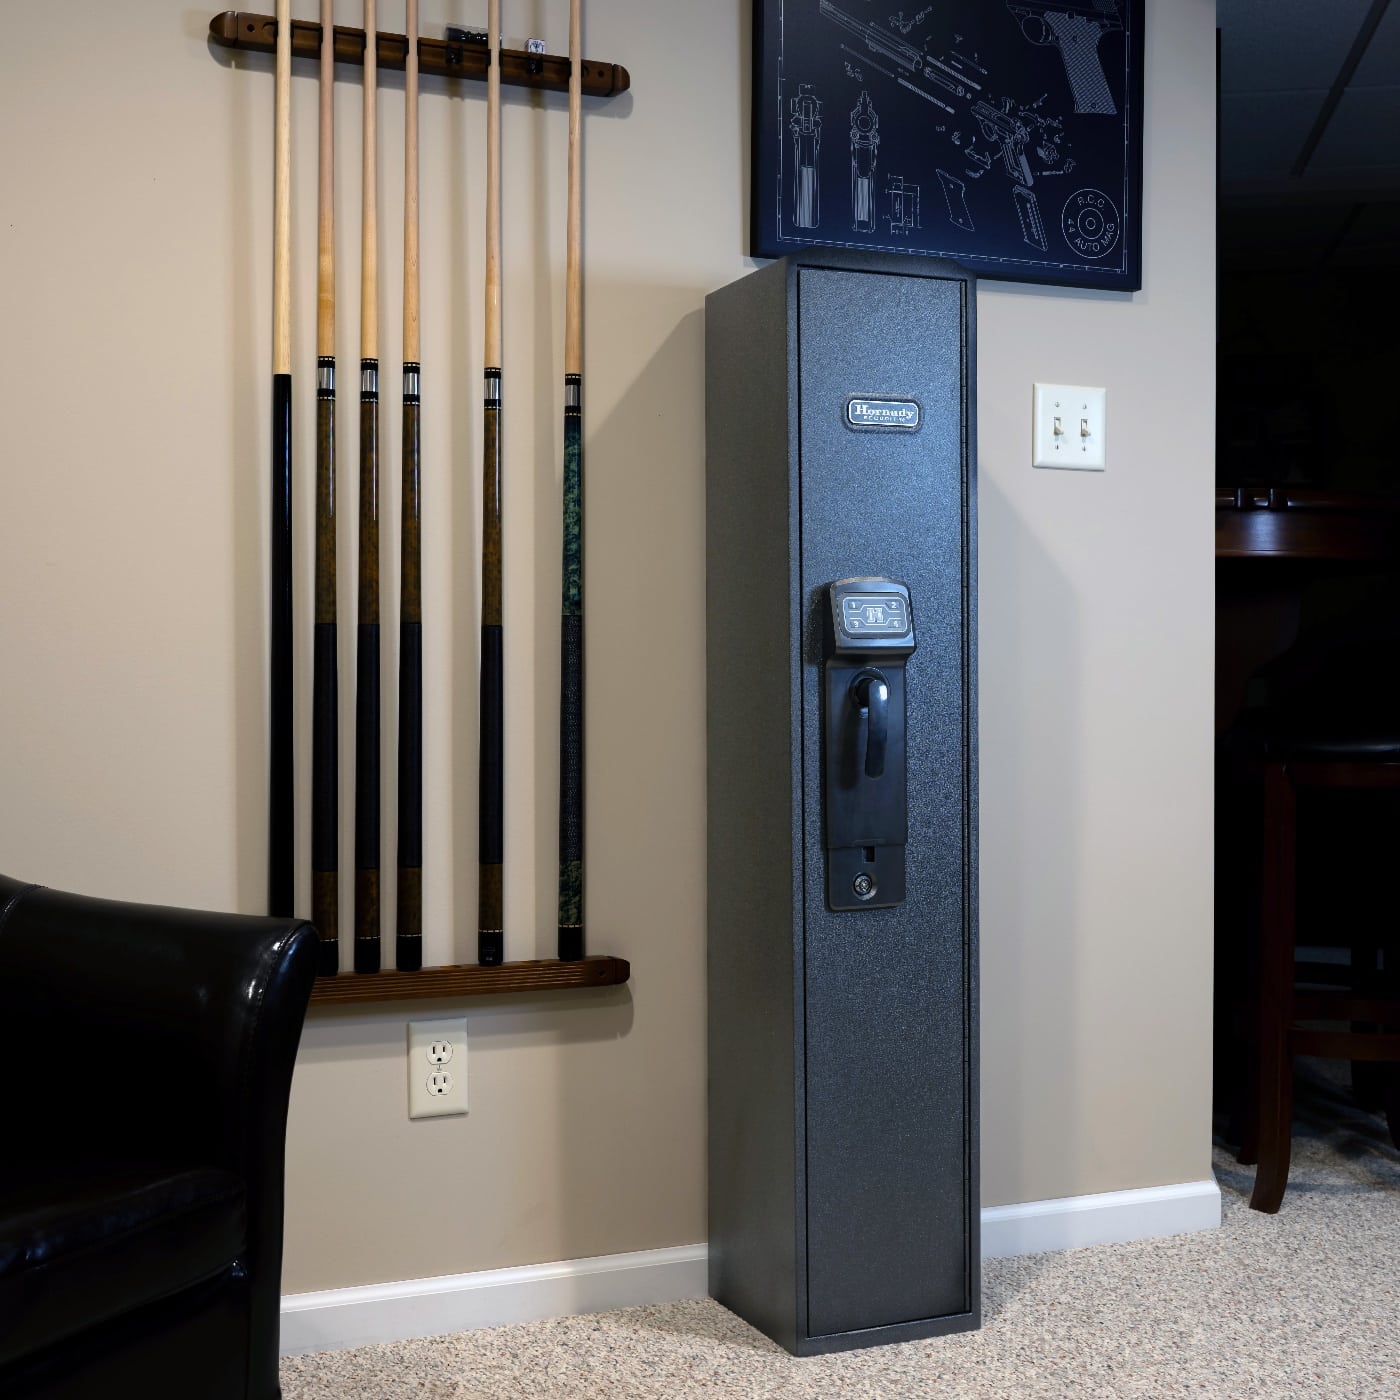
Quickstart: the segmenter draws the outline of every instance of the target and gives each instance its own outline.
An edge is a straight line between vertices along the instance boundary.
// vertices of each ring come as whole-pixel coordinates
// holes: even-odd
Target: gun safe
[[[813,1354],[975,1328],[980,1323],[977,1122],[977,897],[974,396],[974,280],[959,268],[931,260],[813,250],[770,264],[707,298],[708,960],[710,1293],[795,1354]]]

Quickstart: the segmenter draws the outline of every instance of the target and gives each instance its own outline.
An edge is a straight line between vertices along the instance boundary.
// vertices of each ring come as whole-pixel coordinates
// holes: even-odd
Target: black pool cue
[[[502,623],[501,390],[502,309],[501,300],[500,106],[500,0],[488,0],[488,56],[485,337],[484,368],[482,610],[480,680],[478,960],[482,965],[499,965],[503,960],[503,639]]]
[[[419,391],[420,381],[418,177],[418,0],[406,0],[404,300],[403,355],[400,635],[396,921],[395,963],[398,970],[419,970],[422,965],[422,692]]]
[[[558,957],[562,960],[577,960],[584,956],[583,844],[584,840],[583,781],[583,602],[582,547],[583,509],[581,277],[581,0],[570,0],[570,53],[563,482],[563,547],[561,641]]]
[[[358,973],[377,973],[381,964],[380,875],[380,624],[379,607],[377,278],[376,141],[377,43],[375,0],[363,0],[365,30],[363,112],[359,526],[356,723],[354,970]]]
[[[270,645],[268,910],[274,916],[292,916],[295,896],[294,817],[292,538],[292,387],[290,333],[290,105],[291,20],[289,0],[278,0],[275,69],[275,152],[273,281],[274,285],[272,417]]]
[[[335,469],[335,320],[333,104],[334,64],[333,0],[321,0],[320,109],[318,228],[317,418],[312,787],[312,921],[320,935],[319,973],[332,976],[339,971],[338,912],[338,696]]]

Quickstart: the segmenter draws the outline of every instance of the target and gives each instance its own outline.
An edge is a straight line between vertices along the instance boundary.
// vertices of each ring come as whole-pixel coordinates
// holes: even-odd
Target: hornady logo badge
[[[920,408],[916,402],[904,400],[863,398],[855,398],[848,402],[846,412],[847,421],[850,426],[858,428],[891,428],[916,429],[920,422]]]

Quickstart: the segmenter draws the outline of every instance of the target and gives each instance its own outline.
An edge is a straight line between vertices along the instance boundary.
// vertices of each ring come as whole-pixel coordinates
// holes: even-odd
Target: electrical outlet
[[[408,1101],[410,1118],[464,1114],[468,1111],[466,1062],[467,1058],[467,1027],[465,1017],[408,1023]]]
[[[1104,470],[1106,466],[1106,390],[1098,387],[1056,385],[1035,383],[1034,390],[1033,435],[1033,467],[1085,470]]]

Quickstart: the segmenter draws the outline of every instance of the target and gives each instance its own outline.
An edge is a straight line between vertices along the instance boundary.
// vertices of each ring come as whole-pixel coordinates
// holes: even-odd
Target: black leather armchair
[[[307,923],[117,903],[57,893],[0,876],[0,1097],[6,1127],[0,1154],[0,1395],[9,1400],[123,1400],[275,1400],[277,1396],[285,1125],[293,1063],[315,972],[315,934]]]

